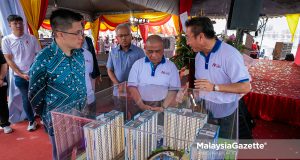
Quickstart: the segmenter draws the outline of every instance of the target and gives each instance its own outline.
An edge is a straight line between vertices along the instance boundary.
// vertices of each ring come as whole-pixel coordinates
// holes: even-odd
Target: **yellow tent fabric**
[[[92,24],[91,22],[91,28],[92,34],[94,41],[94,46],[96,46],[96,50],[98,51],[98,45],[97,40],[98,42],[98,37],[100,25],[100,18],[96,19]]]
[[[149,13],[136,13],[120,14],[108,15],[104,15],[101,17],[100,17],[100,31],[112,30],[111,31],[115,30],[115,26],[112,26],[105,21],[106,20],[101,20],[101,18],[103,17],[105,19],[109,21],[112,25],[116,25],[122,23],[127,22],[131,16],[133,17],[140,18],[144,18],[149,19],[150,22],[158,22],[166,18],[171,15],[170,14],[162,12],[153,12]],[[179,33],[179,19],[177,15],[172,15],[172,17],[177,34]],[[91,28],[92,23],[91,22],[87,22],[85,25],[85,30],[91,29],[92,27]],[[51,24],[50,23],[49,19],[45,19],[42,26],[48,26]],[[133,32],[136,32],[137,31],[137,27],[132,26],[131,28]],[[44,27],[47,29],[50,27]]]
[[[123,23],[129,20],[130,17],[143,18],[149,19],[150,22],[154,22],[159,21],[163,19],[164,19],[170,15],[170,14],[162,12],[152,12],[154,13],[149,12],[151,13],[131,13],[123,14],[107,15],[103,15],[104,18],[109,20],[110,22],[115,23]]]
[[[292,37],[291,41],[293,42],[294,40],[294,36],[297,28],[300,15],[300,14],[286,14],[286,17],[289,28],[292,35]]]
[[[51,29],[50,24],[50,20],[48,19],[44,19],[46,20],[43,20],[42,28],[43,27],[46,29],[50,30]],[[92,26],[91,22],[87,22],[84,27],[85,30],[87,30],[91,29],[91,24]]]
[[[87,30],[91,29],[91,24],[92,26],[91,22],[87,22],[84,27],[85,30]]]
[[[175,30],[177,35],[180,34],[180,27],[179,16],[175,15],[172,15],[172,17],[174,24]]]
[[[24,13],[27,19],[27,21],[31,28],[35,37],[38,39],[39,38],[38,31],[39,27],[38,27],[40,12],[41,0],[20,0],[20,2],[24,11]]]

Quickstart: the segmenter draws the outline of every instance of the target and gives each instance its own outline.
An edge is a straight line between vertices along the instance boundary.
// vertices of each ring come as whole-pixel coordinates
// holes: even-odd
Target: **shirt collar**
[[[215,43],[213,48],[212,49],[209,53],[210,55],[210,53],[214,53],[217,52],[221,45],[222,41],[218,39],[216,39],[216,43]],[[201,55],[206,55],[202,52],[200,52]]]
[[[133,50],[134,47],[131,43],[129,48],[128,52],[129,51]],[[120,43],[117,47],[117,48],[120,52],[122,49],[121,50],[121,46]]]
[[[163,55],[162,59],[159,64],[164,64],[166,61],[165,57]],[[149,58],[146,56],[145,59],[145,63],[150,63],[151,62]]]
[[[53,41],[51,45],[50,46],[50,50],[54,52],[62,55],[67,57],[69,56],[66,56],[64,52],[59,48],[54,38]],[[71,52],[73,52],[72,55],[73,55],[80,51],[80,52],[84,52],[83,51],[82,47],[81,49],[76,49]]]
[[[25,36],[25,32],[23,35],[19,37],[15,36],[12,32],[11,35],[11,37],[15,40],[19,39],[23,39]]]

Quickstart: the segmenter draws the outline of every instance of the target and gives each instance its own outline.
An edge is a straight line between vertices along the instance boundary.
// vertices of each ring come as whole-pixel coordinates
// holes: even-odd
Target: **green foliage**
[[[229,36],[231,37],[229,37],[225,35],[222,35],[221,37],[224,41],[225,42],[230,45],[234,47],[239,51],[241,52],[239,53],[244,53],[242,52],[245,48],[246,49],[245,45],[241,44],[239,44],[236,42],[236,38],[234,37]]]
[[[152,151],[152,154],[156,154],[165,150],[163,149],[165,148],[161,147],[159,148],[155,149],[157,150]]]
[[[175,63],[175,64],[179,70],[183,68],[184,67],[188,67],[188,63],[189,63],[187,59],[190,58],[195,58],[196,54],[192,51],[191,47],[187,45],[186,41],[186,37],[185,36],[181,34],[177,39],[176,44],[176,52],[175,56],[171,57],[170,60]]]

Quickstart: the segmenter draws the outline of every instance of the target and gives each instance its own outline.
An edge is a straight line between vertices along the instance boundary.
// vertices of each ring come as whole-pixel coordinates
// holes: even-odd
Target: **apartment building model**
[[[157,135],[155,134],[157,131],[157,127],[158,113],[153,111],[147,110],[142,113],[134,118],[134,120],[129,121],[125,126],[125,160],[138,160],[147,159],[156,148],[157,146]]]
[[[89,123],[84,126],[84,134],[86,146],[86,154],[88,160],[110,160],[115,158],[121,154],[124,150],[124,130],[122,126],[124,125],[124,116],[122,112],[116,111],[114,110],[108,113],[102,114],[97,117],[97,121],[93,121]]]
[[[189,150],[189,148],[192,143],[195,139],[196,135],[198,129],[203,127],[207,122],[207,115],[202,113],[185,111],[185,110],[174,108],[169,108],[165,110],[164,114],[164,141],[163,139],[164,146],[180,151],[181,150]]]
[[[205,147],[201,148],[204,144],[206,145],[213,144],[217,144],[218,142],[219,126],[211,124],[205,124],[202,128],[198,130],[193,144],[191,145],[191,149],[190,154],[191,152],[190,160],[195,160],[202,159],[200,160],[219,159],[224,159],[225,154],[225,150],[221,150],[207,149]],[[199,144],[199,148],[198,146]]]

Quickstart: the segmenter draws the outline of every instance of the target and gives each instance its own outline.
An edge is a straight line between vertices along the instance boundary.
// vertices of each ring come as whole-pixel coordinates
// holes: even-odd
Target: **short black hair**
[[[54,11],[53,11],[50,17],[50,24],[53,32],[54,31],[59,30],[63,31],[68,29],[72,27],[72,23],[74,22],[83,21],[83,16],[79,13],[74,12],[70,10],[64,9],[58,9]]]
[[[208,38],[213,39],[211,38],[215,38],[215,32],[214,30],[212,21],[207,17],[195,17],[188,20],[185,23],[186,28],[187,27],[191,27],[191,30],[194,35],[194,36],[198,36],[201,32]]]
[[[23,18],[21,16],[12,14],[13,15],[9,15],[7,18],[7,20],[9,23],[13,21],[23,21]]]

